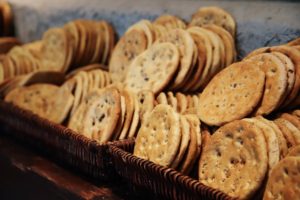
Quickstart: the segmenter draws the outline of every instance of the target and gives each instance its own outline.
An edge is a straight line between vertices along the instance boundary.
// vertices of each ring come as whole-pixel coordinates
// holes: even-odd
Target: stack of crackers
[[[189,24],[174,15],[162,15],[152,22],[148,20],[142,20],[130,26],[114,47],[115,37],[111,25],[104,21],[76,20],[68,23],[62,28],[52,28],[47,31],[40,42],[13,48],[5,57],[0,68],[0,80],[37,70],[61,71],[62,81],[53,79],[43,82],[40,77],[51,72],[35,73],[11,79],[0,85],[0,91],[6,100],[57,123],[62,123],[77,132],[100,143],[135,137],[136,141],[133,154],[163,166],[175,169],[181,173],[198,179],[201,183],[224,192],[233,197],[244,199],[265,197],[265,199],[295,197],[299,197],[299,161],[300,127],[299,107],[300,103],[300,42],[299,38],[287,44],[255,50],[241,61],[236,62],[235,38],[236,34],[236,23],[232,16],[223,9],[215,7],[203,7],[193,14]],[[66,77],[62,74],[71,71]],[[86,66],[75,70],[79,66]]]
[[[299,182],[299,154],[295,153],[299,151],[300,139],[300,125],[299,110],[292,110],[299,107],[299,90],[297,78],[300,71],[299,64],[300,57],[298,47],[300,39],[297,39],[287,44],[274,47],[268,47],[256,50],[249,54],[243,61],[232,64],[218,73],[208,84],[200,94],[185,97],[191,99],[193,103],[198,102],[190,115],[197,120],[201,119],[201,125],[198,133],[203,140],[197,144],[202,153],[194,154],[192,158],[187,158],[189,154],[187,150],[183,159],[182,154],[183,149],[190,148],[187,137],[179,134],[185,134],[184,129],[173,119],[169,119],[170,115],[180,117],[187,115],[180,110],[185,103],[178,104],[177,92],[175,99],[173,93],[160,93],[156,99],[157,106],[149,113],[145,117],[138,132],[134,151],[134,155],[151,161],[164,166],[171,167],[183,173],[191,174],[191,171],[182,171],[180,166],[192,159],[192,163],[197,163],[198,178],[201,183],[222,191],[233,197],[244,199],[254,198],[275,199],[279,198],[298,197],[300,193],[298,186]],[[290,112],[277,115],[278,110],[291,110]],[[205,131],[204,124],[210,126]],[[208,134],[210,129],[213,134]],[[194,132],[190,129],[190,135]],[[276,178],[272,177],[273,173]]]
[[[150,90],[157,94],[164,90],[191,92],[197,92],[204,88],[211,78],[218,72],[235,61],[236,57],[235,43],[234,41],[236,28],[236,24],[232,16],[224,10],[214,7],[208,7],[204,9],[199,9],[188,26],[182,20],[177,17],[169,15],[164,15],[158,18],[152,23],[148,20],[142,20],[131,26],[121,38],[118,42],[113,52],[109,65],[109,72],[111,73],[113,82],[119,82],[124,83],[125,87],[135,92],[146,90]]]
[[[234,120],[240,119],[252,115],[257,116],[261,115],[266,116],[277,110],[295,108],[300,105],[300,52],[297,48],[297,43],[299,46],[299,38],[292,43],[279,46],[261,48],[252,52],[240,62],[231,65],[216,75],[202,92],[199,102],[199,116],[202,121],[211,126],[219,126]]]
[[[105,21],[100,21],[82,20],[75,20],[65,24],[63,28],[51,28],[44,33],[42,40],[36,41],[20,46],[16,46],[20,42],[13,38],[0,39],[0,49],[5,50],[9,49],[8,53],[2,56],[0,64],[0,82],[12,78],[16,76],[38,71],[56,71],[65,73],[66,72],[89,64],[98,63],[107,64],[115,43],[115,32],[111,25]]]

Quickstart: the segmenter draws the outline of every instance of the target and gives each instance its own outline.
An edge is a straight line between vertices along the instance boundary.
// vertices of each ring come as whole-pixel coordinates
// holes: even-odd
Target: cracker
[[[181,137],[181,140],[179,150],[177,154],[170,167],[174,168],[175,169],[177,168],[179,164],[182,160],[185,154],[191,143],[193,138],[192,139],[190,133],[191,129],[190,124],[187,119],[186,117],[181,115],[180,118]]]
[[[178,170],[184,174],[188,175],[191,171],[194,165],[200,154],[201,148],[201,137],[200,122],[195,115],[184,115],[187,119],[190,125],[190,132],[191,138],[188,150],[187,150],[182,163],[181,163]]]
[[[194,44],[193,40],[191,36],[187,31],[180,29],[175,29],[168,32],[162,37],[157,40],[158,42],[162,43],[166,42],[170,42],[176,46],[179,50],[180,60],[180,64],[178,73],[176,77],[172,83],[171,89],[175,90],[181,87],[190,69],[192,62],[194,50],[193,51]]]
[[[127,138],[131,138],[136,136],[136,133],[138,129],[139,123],[141,120],[140,115],[139,117],[140,112],[140,108],[138,99],[136,95],[137,94],[135,94],[131,92],[130,91],[130,95],[133,97],[134,101],[134,111],[130,127]]]
[[[290,156],[295,156],[300,157],[300,145],[296,145],[298,146],[295,146],[289,149],[289,151],[287,155],[287,157]]]
[[[285,123],[284,124],[286,127],[290,132],[292,134],[296,145],[299,144],[300,144],[300,129],[298,129],[292,122],[291,124],[290,118],[288,121],[286,118],[282,117],[279,119],[283,119],[281,120]]]
[[[152,45],[155,40],[155,33],[153,29],[152,23],[148,20],[140,20],[140,21],[134,24],[127,29],[126,33],[131,32],[133,30],[138,30],[144,32],[146,36],[147,40],[147,48],[148,48]]]
[[[168,104],[172,106],[176,112],[177,110],[177,100],[172,92],[167,92],[167,98]]]
[[[299,120],[300,118],[300,110],[294,110],[292,113],[292,115],[296,116]]]
[[[177,104],[177,111],[180,113],[184,113],[186,111],[187,107],[187,100],[184,94],[183,94],[179,92],[177,92],[175,96],[176,96]]]
[[[283,104],[282,103],[281,108],[283,108],[293,101],[298,94],[300,89],[300,70],[298,70],[300,65],[300,53],[298,50],[291,46],[287,46],[281,45],[282,46],[268,47],[264,47],[256,50],[250,53],[246,58],[248,58],[254,55],[267,52],[279,52],[284,54],[289,57],[294,65],[295,69],[295,80],[294,85],[291,91],[286,97]],[[299,101],[295,102],[298,103],[298,102]]]
[[[42,49],[41,48],[43,66],[50,70],[66,72],[68,68],[70,63],[68,48],[68,41],[66,33],[63,29],[57,28],[51,28],[46,31],[43,36],[43,40]]]
[[[80,104],[75,110],[73,114],[70,117],[68,124],[68,128],[69,128],[79,133],[80,133],[84,134],[83,129],[83,122],[86,111],[90,104],[102,94],[101,90],[97,89],[88,93],[84,99]],[[90,138],[89,134],[88,136],[87,134],[86,136]]]
[[[265,139],[261,130],[247,121],[235,121],[230,123],[229,123],[219,129],[213,134],[205,147],[200,159],[199,170],[199,181],[206,185],[220,190],[230,195],[230,196],[242,199],[248,199],[255,194],[262,184],[268,169],[268,162],[267,149]]]
[[[146,50],[147,46],[147,41],[145,33],[139,30],[133,30],[131,31],[126,33],[118,42],[111,56],[109,66],[109,71],[111,75],[113,82],[123,82],[125,79],[127,71],[129,66],[136,56],[137,56],[141,53]]]
[[[107,88],[102,90],[102,92],[97,99],[93,100],[87,110],[83,120],[84,126],[83,132],[87,135],[90,135],[92,139],[94,139],[101,143],[109,141],[113,136],[114,131],[117,127],[117,123],[121,114],[121,110],[120,95],[116,89],[112,88]]]
[[[163,92],[162,92],[157,96],[156,100],[158,104],[161,104],[168,105],[167,95]]]
[[[300,158],[298,157],[287,157],[279,162],[274,168],[271,173],[267,183],[266,190],[265,190],[263,199],[265,200],[274,199],[298,199],[300,195],[299,185],[300,173],[299,169],[300,163]]]
[[[172,79],[176,72],[178,68],[179,60],[179,53],[177,48],[174,44],[170,43],[158,43],[153,45],[134,60],[129,67],[127,75],[124,83],[126,88],[136,93],[142,90],[151,90],[155,94],[157,94],[165,88],[169,83]]]
[[[282,61],[280,62],[283,62],[286,68],[287,74],[287,86],[284,97],[282,99],[280,103],[280,106],[285,99],[288,94],[292,91],[295,81],[295,67],[290,58],[282,53],[278,52],[272,52],[273,56],[274,55]]]
[[[144,119],[144,115],[145,116],[152,111],[154,107],[154,103],[155,99],[153,92],[149,90],[142,90],[144,91],[140,91],[137,95],[137,97],[139,104],[140,111],[139,112],[139,117],[142,121]]]
[[[135,145],[134,150],[134,154],[138,157],[146,159],[163,166],[170,166],[172,162],[175,158],[179,150],[181,138],[180,124],[179,120],[179,116],[170,106],[166,105],[157,105],[146,120],[142,124],[137,136]]]
[[[194,90],[193,86],[194,87],[196,85],[200,78],[203,70],[205,66],[206,62],[207,51],[207,47],[203,38],[197,34],[191,33],[190,33],[193,39],[197,49],[198,53],[196,57],[197,61],[196,62],[193,73],[193,78],[188,81],[183,89],[184,91]]]
[[[234,120],[243,118],[251,113],[259,102],[262,96],[265,82],[265,74],[251,63],[239,62],[240,63],[235,63],[224,69],[215,76],[204,90],[200,97],[199,104],[199,116],[201,120],[210,125],[214,125],[218,126]]]
[[[202,28],[198,27],[192,27],[188,29],[188,31],[189,33],[194,34],[201,38],[205,45],[206,53],[206,60],[204,68],[198,81],[194,87],[192,87],[192,90],[195,91],[204,86],[208,79],[208,75],[211,68],[213,64],[213,52],[214,54],[213,48],[213,44],[210,37],[209,37],[207,33],[208,31]]]
[[[121,95],[120,98],[121,110],[121,114],[118,121],[117,126],[117,127],[114,132],[113,138],[111,139],[116,140],[118,140],[121,134],[121,132],[123,129],[124,124],[125,126],[124,121],[125,123],[125,117],[127,113],[127,109],[125,97]],[[125,135],[121,136],[124,137],[124,136]]]
[[[220,36],[224,44],[225,52],[226,52],[225,59],[225,67],[228,66],[235,61],[236,57],[235,43],[233,38],[231,34],[223,28],[219,26],[212,24],[208,24],[210,25],[206,25],[203,27],[214,32]]]
[[[154,20],[153,24],[160,25],[164,26],[165,27],[170,30],[171,29],[179,28],[184,29],[186,28],[186,25],[184,21],[178,17],[171,15],[165,14],[160,16]]]
[[[280,151],[279,142],[276,134],[274,130],[270,127],[258,119],[254,118],[245,118],[247,119],[242,119],[244,120],[251,123],[261,129],[265,137],[266,143],[267,143],[268,157],[268,164],[269,170],[271,169],[279,162],[280,158]]]
[[[272,128],[275,133],[277,137],[280,149],[280,159],[284,158],[286,155],[288,151],[287,141],[286,140],[283,134],[276,124],[272,121],[266,119],[261,116],[255,117],[266,125]]]
[[[24,109],[27,109],[40,116],[56,123],[62,123],[67,116],[72,105],[73,101],[73,97],[71,93],[67,90],[61,89],[57,86],[49,84],[35,84],[30,86],[17,88],[8,93],[6,97],[5,96],[5,101],[11,102],[16,105]]]
[[[296,117],[290,114],[286,113],[285,113],[281,115],[281,118],[283,118],[287,120],[292,123],[295,127],[297,127],[298,130],[300,130],[300,120]]]
[[[296,142],[294,137],[292,133],[287,126],[288,121],[282,118],[279,118],[275,120],[274,121],[279,128],[283,134],[286,140],[288,148],[289,148],[296,145]]]
[[[255,111],[255,115],[268,115],[277,108],[285,97],[285,93],[287,86],[287,71],[284,65],[280,60],[280,59],[273,55],[269,53],[263,53],[249,58],[248,60],[255,62],[256,65],[261,68],[261,70],[265,72],[266,76],[266,80],[264,92],[262,101],[259,106],[257,110]]]
[[[81,102],[84,97],[83,94],[84,87],[83,84],[84,83],[83,76],[80,76],[84,73],[86,74],[86,72],[83,72],[84,71],[80,72],[79,71],[78,75],[66,82],[65,84],[74,84],[74,85],[70,87],[73,87],[74,89],[74,103],[71,111],[71,115],[73,114]]]
[[[233,17],[227,12],[221,8],[212,6],[208,7],[201,7],[201,8],[197,10],[197,12],[192,15],[192,19],[189,25],[190,26],[203,26],[207,24],[214,24],[222,27],[226,30],[234,37],[235,37],[236,31],[236,23]]]
[[[72,21],[64,25],[64,27],[63,27],[66,33],[68,34],[71,48],[73,49],[73,53],[72,58],[70,64],[72,66],[76,65],[75,61],[78,54],[79,46],[79,31],[74,21]]]
[[[124,124],[120,135],[119,138],[120,139],[124,139],[126,138],[129,131],[131,122],[133,117],[135,105],[134,104],[134,97],[128,92],[130,91],[123,90],[122,92],[121,90],[121,95],[125,97],[126,111]]]

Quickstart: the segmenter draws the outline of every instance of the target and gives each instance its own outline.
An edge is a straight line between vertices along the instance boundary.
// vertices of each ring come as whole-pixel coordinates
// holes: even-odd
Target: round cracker
[[[201,7],[197,12],[192,15],[192,19],[189,25],[190,26],[203,26],[209,24],[214,24],[222,27],[226,30],[234,37],[235,37],[236,29],[236,24],[234,18],[227,12],[221,8],[212,6],[208,7]]]
[[[165,14],[160,16],[154,20],[153,24],[160,25],[161,25],[167,28],[168,30],[173,29],[179,28],[184,29],[186,28],[186,25],[184,21],[178,17],[173,15]]]
[[[258,128],[250,123],[245,121],[235,121],[225,125],[216,131],[205,146],[200,159],[199,170],[199,180],[204,184],[222,191],[233,197],[236,197],[242,199],[248,199],[255,194],[262,184],[266,174],[268,166],[268,160],[266,143],[262,131]]]
[[[300,157],[287,157],[279,162],[273,169],[268,180],[266,188],[263,199],[265,200],[278,199],[299,199],[300,193],[299,185],[300,176],[300,172],[299,168],[300,164]]]
[[[129,67],[124,83],[125,87],[130,90],[136,93],[142,90],[151,90],[155,95],[161,91],[169,84],[176,72],[178,68],[179,60],[179,53],[177,48],[174,44],[170,43],[156,43],[140,55],[133,61]]]
[[[172,162],[175,158],[180,146],[181,136],[179,116],[173,109],[173,108],[167,105],[157,105],[148,117],[143,123],[139,131],[138,132],[134,149],[134,154],[138,157],[146,159],[163,166],[170,166]]]
[[[147,41],[145,33],[139,30],[133,30],[129,32],[128,32],[119,40],[112,53],[110,60],[109,67],[109,71],[111,75],[113,82],[123,82],[125,79],[127,72],[129,66],[136,56],[145,51],[147,47]]]
[[[255,117],[266,125],[272,128],[275,133],[277,137],[280,149],[280,159],[284,158],[286,155],[288,151],[287,141],[286,140],[283,134],[277,125],[272,121],[266,119],[261,116]]]
[[[181,138],[179,150],[177,154],[170,167],[171,167],[175,169],[177,168],[179,164],[182,160],[183,159],[185,154],[191,143],[193,138],[191,137],[190,133],[191,129],[190,124],[187,119],[186,117],[181,115],[180,118]]]
[[[179,167],[179,171],[184,174],[188,175],[191,171],[194,165],[200,154],[201,148],[201,137],[200,122],[195,115],[184,115],[187,119],[190,124],[190,134],[191,140],[189,146],[185,155],[182,162]]]
[[[265,137],[266,143],[267,143],[268,157],[268,163],[269,171],[279,162],[280,158],[280,151],[279,142],[276,134],[274,130],[270,127],[256,118],[245,118],[247,119],[242,119],[244,120],[251,123],[261,129]]]
[[[219,26],[212,24],[208,24],[210,25],[205,25],[204,28],[208,29],[214,32],[220,36],[224,44],[225,52],[225,67],[228,66],[235,61],[236,53],[235,45],[234,40],[231,34],[223,28]]]
[[[83,132],[91,138],[96,140],[101,143],[109,141],[113,136],[114,131],[117,127],[117,125],[121,112],[120,93],[114,88],[106,88],[102,90],[101,89],[101,93],[98,98],[92,101],[85,114],[83,122],[84,124]]]
[[[124,124],[120,135],[119,138],[120,139],[125,139],[127,137],[130,127],[131,122],[133,117],[135,105],[134,107],[134,100],[132,95],[126,90],[122,90],[121,93],[121,95],[125,97],[125,99],[126,111]]]
[[[176,93],[177,105],[178,105],[177,110],[180,113],[185,113],[188,105],[187,100],[185,95],[179,92],[177,93]]]
[[[165,42],[169,42],[173,44],[179,49],[180,59],[180,64],[178,73],[176,77],[172,83],[171,89],[177,89],[182,86],[187,75],[191,67],[193,58],[194,51],[193,46],[194,48],[194,42],[191,36],[187,31],[180,29],[175,29],[168,32],[162,37],[157,40],[157,41],[161,43]]]
[[[287,144],[288,148],[289,148],[296,145],[296,142],[294,137],[292,133],[288,127],[287,125],[288,121],[282,118],[279,118],[275,120],[274,121],[279,128],[283,134],[287,142]]]
[[[261,99],[265,81],[265,74],[252,63],[239,62],[231,65],[219,72],[211,81],[204,90],[200,97],[199,104],[199,116],[201,120],[210,125],[214,125],[218,126],[234,120],[243,118],[252,112]]]
[[[90,106],[91,102],[97,98],[98,98],[99,95],[101,95],[101,90],[97,89],[88,93],[84,99],[80,104],[75,110],[73,114],[71,114],[68,124],[68,128],[78,132],[79,133],[83,133],[84,135],[83,128],[83,119],[84,117],[88,106]],[[89,137],[88,135],[85,136]]]
[[[42,41],[43,40],[41,51],[42,55],[42,57],[43,67],[49,69],[49,70],[60,71],[64,72],[68,69],[70,62],[71,59],[68,58],[69,54],[68,49],[69,51],[69,44],[66,32],[62,29],[58,28],[51,28],[46,31],[43,35]]]
[[[280,59],[273,55],[269,53],[262,53],[247,59],[253,62],[265,72],[266,76],[266,80],[264,92],[263,96],[262,101],[259,106],[255,112],[255,115],[268,115],[278,107],[284,98],[287,86],[287,71],[284,64],[282,63]]]
[[[290,58],[284,54],[279,52],[272,52],[273,56],[274,55],[282,61],[280,62],[283,62],[286,68],[287,74],[287,86],[285,94],[280,104],[284,101],[287,95],[292,91],[295,81],[295,67]]]
[[[139,104],[140,111],[139,113],[139,117],[142,121],[144,119],[144,115],[145,116],[152,111],[154,107],[154,103],[155,99],[153,92],[149,90],[142,90],[144,91],[140,91],[137,95],[137,97]]]
[[[131,26],[127,29],[126,33],[131,32],[133,30],[138,30],[144,32],[146,36],[147,40],[147,48],[149,48],[153,43],[155,39],[155,33],[152,24],[149,20],[140,20],[140,21]]]
[[[204,83],[207,82],[209,72],[213,62],[213,46],[212,42],[210,38],[207,34],[207,32],[205,29],[197,27],[192,27],[187,30],[190,34],[194,34],[201,38],[204,43],[206,51],[206,58],[205,65],[200,76],[198,81],[192,88],[193,91],[195,91],[202,87],[203,87]]]
[[[190,33],[195,43],[198,53],[196,58],[197,58],[196,64],[195,65],[193,73],[192,71],[193,77],[193,78],[188,81],[183,89],[185,91],[194,90],[194,87],[198,82],[204,69],[206,62],[207,53],[206,52],[206,45],[204,39],[198,34]]]
[[[133,97],[134,101],[134,111],[132,119],[130,126],[130,127],[127,138],[131,138],[136,136],[136,133],[138,129],[139,123],[141,119],[139,115],[140,113],[140,108],[138,99],[136,95],[136,94],[129,92],[132,97]]]
[[[11,102],[16,105],[24,109],[29,110],[38,115],[49,120],[59,124],[62,123],[67,116],[69,112],[73,102],[73,97],[71,93],[67,90],[51,84],[35,84],[30,86],[24,87],[20,87],[12,90],[5,96],[5,101]]]

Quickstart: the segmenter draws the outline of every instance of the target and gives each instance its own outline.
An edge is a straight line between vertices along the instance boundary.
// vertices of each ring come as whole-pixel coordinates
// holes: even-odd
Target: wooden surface
[[[127,183],[120,181],[112,183],[97,183],[97,180],[89,180],[81,175],[73,173],[71,169],[66,169],[63,167],[58,165],[39,154],[25,145],[18,142],[4,134],[3,126],[0,125],[0,199],[5,200],[20,199],[24,200],[29,199],[41,199],[45,200],[52,199],[58,200],[63,199],[94,199],[92,200],[101,199],[109,199],[113,200],[126,199],[140,199],[143,195],[143,200],[148,199],[152,199],[151,195],[147,194],[140,194],[140,196],[130,190]]]

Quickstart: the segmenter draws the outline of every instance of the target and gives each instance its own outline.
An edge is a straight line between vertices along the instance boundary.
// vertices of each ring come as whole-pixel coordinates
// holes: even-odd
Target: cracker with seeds
[[[280,151],[279,142],[276,134],[274,130],[270,127],[261,121],[257,118],[246,118],[242,120],[244,120],[251,123],[261,129],[263,133],[267,144],[268,156],[268,167],[270,171],[279,161],[280,159]]]
[[[180,29],[175,29],[166,33],[163,37],[159,38],[158,38],[157,42],[163,43],[165,42],[169,42],[175,45],[179,50],[180,60],[180,64],[178,73],[176,77],[171,86],[171,89],[175,90],[181,87],[185,80],[186,76],[188,73],[191,67],[193,58],[194,48],[193,50],[194,44],[193,40],[191,36],[187,31]]]
[[[209,24],[214,24],[220,26],[226,30],[234,37],[235,37],[236,31],[236,23],[233,17],[226,11],[219,7],[209,6],[211,7],[202,7],[197,10],[197,12],[192,15],[192,19],[189,25],[190,26],[203,26]]]
[[[110,60],[109,67],[109,71],[111,75],[113,82],[123,82],[125,79],[128,68],[131,63],[134,59],[136,57],[141,53],[145,51],[147,47],[147,39],[145,33],[139,30],[133,30],[131,31],[126,33],[118,42],[112,53]]]
[[[255,114],[258,115],[265,115],[269,114],[277,108],[280,104],[284,98],[287,86],[287,72],[286,68],[279,58],[269,53],[262,53],[247,59],[251,61],[255,62],[256,66],[261,68],[261,70],[265,72],[266,76],[266,81],[263,98]]]
[[[124,84],[127,89],[137,93],[143,90],[151,90],[155,94],[157,94],[165,88],[169,84],[176,72],[178,68],[179,62],[179,53],[177,48],[174,44],[165,42],[167,43],[158,43],[153,45],[148,49],[137,57],[131,64],[128,69],[128,72],[125,79]]]
[[[199,116],[202,121],[209,125],[219,126],[226,123],[234,120],[243,118],[251,113],[255,108],[259,102],[261,100],[265,83],[265,76],[264,72],[252,63],[238,62],[240,63],[235,63],[224,69],[215,76],[207,86],[202,93],[199,100]]]
[[[279,199],[299,199],[300,193],[299,185],[300,175],[300,157],[295,157],[291,156],[284,159],[279,162],[272,170],[267,183],[263,198],[264,200]]]
[[[24,87],[20,87],[16,88],[11,91],[6,95],[5,100],[14,104],[24,109],[29,110],[41,117],[48,119],[56,123],[62,123],[67,116],[72,106],[74,97],[69,91],[63,88],[60,88],[57,86],[49,84],[40,84],[42,83]]]
[[[233,197],[236,197],[242,199],[250,199],[261,186],[267,172],[268,166],[268,159],[266,142],[262,132],[259,128],[246,121],[238,120],[227,124],[218,129],[210,138],[210,139],[205,146],[201,155],[199,167],[199,178],[200,182],[213,188],[218,189]]]
[[[170,166],[175,158],[179,150],[181,138],[180,123],[179,116],[170,105],[157,105],[151,113],[146,120],[144,120],[139,131],[138,132],[134,149],[134,155],[141,158],[146,159],[163,166]]]
[[[106,88],[102,90],[100,95],[99,93],[99,97],[93,100],[87,110],[83,119],[84,126],[83,129],[83,133],[91,138],[96,140],[101,143],[107,142],[113,137],[114,131],[117,127],[117,123],[121,114],[120,92],[114,88]]]

